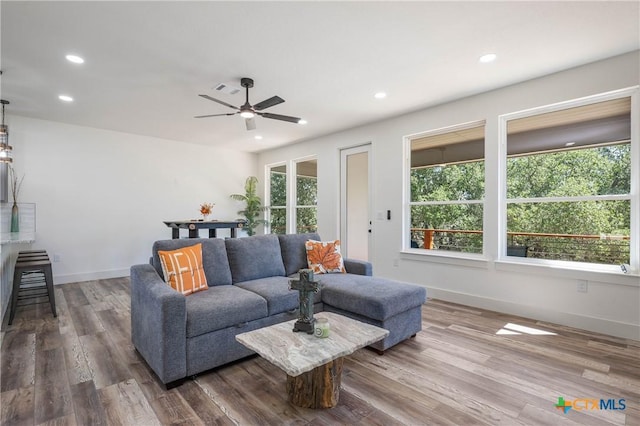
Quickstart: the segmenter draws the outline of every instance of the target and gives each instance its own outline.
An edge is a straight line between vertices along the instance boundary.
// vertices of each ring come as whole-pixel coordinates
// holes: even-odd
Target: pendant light
[[[5,100],[0,100],[0,102],[2,105],[2,124],[0,124],[0,163],[11,163],[12,161],[11,152],[13,148],[9,145],[8,138],[9,138],[8,131],[8,127],[5,123],[5,105],[9,104],[9,101]]]

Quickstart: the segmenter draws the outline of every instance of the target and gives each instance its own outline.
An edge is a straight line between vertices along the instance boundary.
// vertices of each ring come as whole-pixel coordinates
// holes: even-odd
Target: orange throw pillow
[[[342,256],[340,252],[340,240],[330,241],[324,242],[320,241],[308,240],[305,244],[308,266],[315,274],[334,273],[346,273]]]
[[[185,296],[208,288],[202,262],[202,243],[170,251],[158,251],[165,282],[169,284],[172,288],[181,293]]]

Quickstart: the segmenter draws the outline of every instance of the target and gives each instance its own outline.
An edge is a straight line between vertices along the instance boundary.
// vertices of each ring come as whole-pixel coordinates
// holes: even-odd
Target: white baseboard
[[[57,275],[53,277],[54,284],[62,284],[78,282],[99,280],[102,279],[106,279],[123,277],[127,277],[131,274],[129,269],[121,269],[117,270],[111,270],[91,272],[71,274]]]
[[[640,340],[640,326],[633,324],[564,312],[547,310],[543,308],[480,296],[439,289],[428,288],[428,296],[433,298],[474,307],[505,313],[577,328],[618,337],[636,340]]]

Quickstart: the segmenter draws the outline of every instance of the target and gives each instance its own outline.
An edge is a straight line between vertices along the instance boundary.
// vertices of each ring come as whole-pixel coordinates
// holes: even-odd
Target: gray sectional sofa
[[[300,269],[307,268],[305,242],[310,239],[321,240],[318,234],[294,234],[290,235],[266,235],[235,239],[182,239],[157,241],[153,244],[151,263],[131,266],[131,319],[132,339],[134,346],[163,383],[170,386],[177,384],[184,378],[248,356],[254,353],[235,341],[237,334],[297,318],[299,305],[298,292],[289,290],[289,281]],[[421,331],[421,306],[426,300],[426,291],[424,287],[372,277],[371,263],[345,259],[346,274],[324,274],[315,276],[320,282],[320,291],[314,295],[314,312],[330,311],[390,330],[389,337],[372,345],[377,351],[383,351]],[[202,242],[203,265],[209,289],[185,297],[164,283],[157,250],[172,250]]]

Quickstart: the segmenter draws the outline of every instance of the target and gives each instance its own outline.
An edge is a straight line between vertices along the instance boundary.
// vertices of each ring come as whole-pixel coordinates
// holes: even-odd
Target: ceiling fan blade
[[[278,96],[274,96],[261,102],[255,105],[254,106],[254,110],[259,111],[273,106],[281,103],[285,102],[284,99],[283,99]]]
[[[228,107],[238,110],[239,108],[225,102],[209,96],[207,95],[200,94],[199,96],[204,98],[215,102]]]
[[[290,122],[294,123],[298,123],[300,120],[300,118],[296,117],[282,115],[269,113],[257,113],[261,116],[265,118],[273,119]]]
[[[193,118],[203,118],[221,116],[230,116],[238,114],[236,113],[226,113],[222,114],[216,114],[206,115],[196,116]]]
[[[245,120],[246,128],[248,131],[257,129],[256,128],[255,119],[253,118],[246,118]]]

